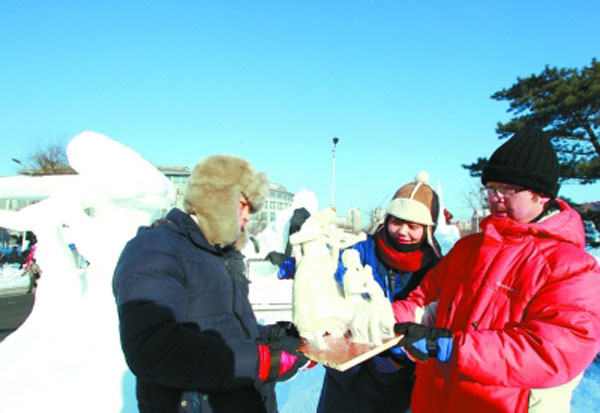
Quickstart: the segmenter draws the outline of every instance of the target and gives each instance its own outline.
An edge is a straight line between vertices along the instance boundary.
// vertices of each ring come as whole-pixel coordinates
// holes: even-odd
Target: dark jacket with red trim
[[[142,413],[149,412],[205,411],[212,412],[273,412],[277,411],[273,384],[266,384],[257,379],[258,353],[256,340],[264,329],[257,323],[248,299],[248,283],[244,273],[245,268],[242,254],[233,248],[219,249],[208,243],[199,227],[190,216],[174,208],[164,220],[150,227],[141,227],[137,235],[126,245],[116,266],[113,285],[119,313],[121,341],[126,360],[137,379],[137,393],[139,408]]]

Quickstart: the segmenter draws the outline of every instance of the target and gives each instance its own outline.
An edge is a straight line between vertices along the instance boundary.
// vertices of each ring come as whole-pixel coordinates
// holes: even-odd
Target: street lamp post
[[[333,151],[332,149],[333,157],[332,179],[331,188],[330,205],[331,206],[329,207],[334,208],[334,199],[335,183],[336,161],[336,146],[339,141],[339,137],[334,137],[333,140]]]
[[[16,158],[12,158],[11,157],[12,161],[21,166],[22,170],[22,171],[26,171],[26,168],[22,161]]]

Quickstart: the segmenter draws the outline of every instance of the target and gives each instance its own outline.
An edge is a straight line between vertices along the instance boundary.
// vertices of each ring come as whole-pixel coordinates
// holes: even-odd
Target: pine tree
[[[539,75],[534,74],[525,78],[517,78],[517,82],[509,88],[494,93],[491,98],[500,101],[508,101],[510,105],[508,111],[516,116],[506,123],[499,122],[496,131],[500,138],[508,138],[526,124],[535,124],[547,133],[555,148],[561,165],[561,181],[569,180],[584,184],[589,184],[600,180],[600,140],[598,134],[600,130],[600,64],[596,59],[592,59],[591,65],[580,70],[568,68],[551,68],[547,66]],[[487,162],[487,158],[478,158],[475,163],[461,166],[470,171],[471,176],[480,176],[483,168]]]

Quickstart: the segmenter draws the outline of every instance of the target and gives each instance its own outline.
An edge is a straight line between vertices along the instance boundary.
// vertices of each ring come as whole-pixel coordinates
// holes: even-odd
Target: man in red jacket
[[[597,261],[584,251],[584,231],[580,216],[565,202],[557,198],[559,166],[556,155],[548,137],[538,128],[525,127],[495,151],[483,171],[482,182],[489,201],[491,215],[481,223],[482,232],[465,237],[426,275],[420,286],[405,299],[392,304],[398,323],[395,330],[405,336],[400,343],[412,358],[419,360],[411,407],[413,412],[514,412],[569,411],[571,394],[585,370],[600,350],[600,269]],[[437,301],[435,326],[417,324],[423,307]]]

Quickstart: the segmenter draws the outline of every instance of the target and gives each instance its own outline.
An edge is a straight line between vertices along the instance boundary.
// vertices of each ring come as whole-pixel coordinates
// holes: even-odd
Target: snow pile
[[[597,360],[588,367],[585,372],[584,377],[575,390],[573,396],[571,403],[571,413],[581,413],[596,412],[600,411],[600,361]],[[600,258],[599,254],[596,258]]]
[[[460,237],[459,231],[457,226],[446,222],[444,211],[445,210],[443,200],[441,183],[439,181],[436,189],[439,199],[439,206],[440,214],[439,212],[435,233],[435,237],[439,244],[441,249],[442,255],[445,255],[452,247]]]
[[[599,264],[600,264],[600,247],[596,247],[598,248],[586,248],[586,251],[590,254],[595,257]]]
[[[0,293],[3,295],[26,293],[29,288],[30,284],[30,276],[23,270],[19,264],[7,264],[0,269]]]

